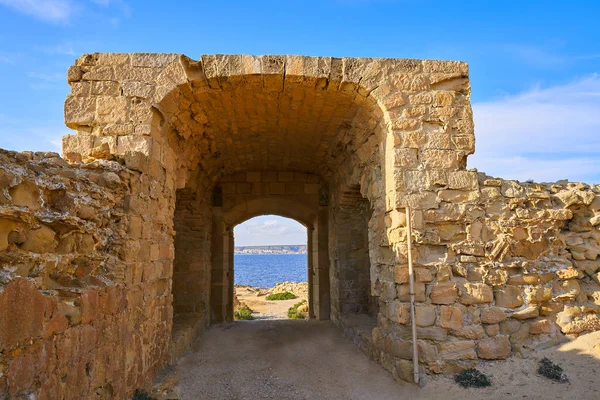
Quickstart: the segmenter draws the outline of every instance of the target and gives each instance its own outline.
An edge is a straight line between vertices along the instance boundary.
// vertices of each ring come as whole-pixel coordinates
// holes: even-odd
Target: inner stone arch
[[[174,211],[175,244],[173,278],[173,359],[188,347],[209,323],[233,320],[233,226],[257,215],[274,214],[295,219],[308,228],[309,316],[326,321],[334,314],[337,323],[345,312],[366,313],[375,309],[371,294],[367,225],[373,201],[383,202],[384,186],[374,184],[385,165],[383,157],[387,127],[384,123],[382,111],[368,92],[356,84],[328,78],[270,74],[252,75],[235,76],[219,75],[212,79],[192,79],[176,86],[153,105],[152,122],[153,136],[160,145],[162,155],[177,187]],[[359,191],[361,202],[356,209],[360,211],[361,249],[354,249],[352,254],[332,262],[330,255],[332,239],[338,236],[344,237],[342,231],[330,228],[332,213],[349,185]],[[339,293],[347,294],[357,285],[361,286],[360,295],[354,298],[354,307],[346,307],[349,300],[337,301]],[[198,67],[188,59],[185,63],[188,79]],[[332,288],[330,279],[347,287],[342,291]]]

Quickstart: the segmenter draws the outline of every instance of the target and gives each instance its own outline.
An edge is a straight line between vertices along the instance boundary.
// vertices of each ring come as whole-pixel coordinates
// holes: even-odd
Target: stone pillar
[[[229,260],[226,255],[228,248],[226,232],[222,216],[222,207],[213,207],[213,227],[211,252],[212,256],[211,289],[211,322],[222,322],[226,320],[227,314],[226,308],[228,300],[227,289],[229,282],[227,277],[229,270],[228,268]]]
[[[312,237],[311,253],[313,266],[313,278],[312,282],[313,298],[313,308],[316,319],[323,320],[328,320],[330,317],[330,295],[329,274],[328,231],[328,207],[320,205]]]

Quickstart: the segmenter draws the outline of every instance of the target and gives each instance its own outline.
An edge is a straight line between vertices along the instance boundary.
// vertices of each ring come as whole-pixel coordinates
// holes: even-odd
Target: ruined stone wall
[[[149,190],[140,173],[123,167],[116,162],[100,161],[71,167],[55,153],[18,153],[2,151],[0,155],[0,385],[0,397],[35,396],[40,399],[77,398],[123,398],[135,388],[148,382],[166,358],[170,325],[170,271],[159,261],[170,256],[171,248],[150,241],[152,228],[159,229],[149,214],[138,209],[136,203],[142,198],[147,202]]]
[[[598,187],[579,184],[522,184],[490,178],[466,169],[467,156],[473,153],[475,142],[467,64],[462,62],[397,59],[224,55],[203,56],[197,61],[178,54],[94,54],[83,55],[67,73],[72,90],[65,103],[65,123],[77,133],[63,138],[63,155],[73,166],[52,155],[3,153],[0,184],[1,317],[17,315],[14,325],[0,324],[0,393],[37,393],[52,398],[92,393],[118,397],[146,384],[153,373],[167,362],[174,311],[194,318],[173,339],[170,358],[174,360],[207,324],[207,306],[221,308],[231,302],[229,291],[206,293],[210,258],[211,287],[232,285],[233,225],[262,213],[277,213],[313,226],[308,236],[313,270],[311,286],[319,317],[330,318],[346,332],[355,332],[357,344],[399,379],[412,380],[405,208],[409,204],[414,227],[417,286],[417,323],[422,367],[430,372],[448,372],[467,367],[481,359],[500,359],[554,343],[563,336],[599,329]],[[356,290],[355,282],[366,283],[364,239],[368,238],[370,294],[378,318],[361,317],[364,307],[346,308],[343,304]],[[219,202],[213,195],[216,187],[222,188]],[[360,257],[345,257],[355,249]]]
[[[600,287],[599,282],[600,254],[600,190],[597,186],[564,182],[544,184],[522,183],[491,178],[473,171],[465,171],[458,174],[450,174],[441,186],[438,176],[435,183],[427,178],[423,181],[435,195],[428,206],[414,211],[416,250],[417,331],[422,364],[428,371],[438,373],[453,372],[473,365],[480,359],[504,359],[513,354],[528,355],[537,349],[557,344],[563,337],[600,329]],[[384,366],[405,380],[411,380],[411,361],[410,322],[407,266],[401,262],[386,275],[397,291],[397,296],[392,293],[380,308],[379,325],[373,332],[373,338]],[[405,214],[399,211],[388,214],[388,231],[391,237],[403,237]]]

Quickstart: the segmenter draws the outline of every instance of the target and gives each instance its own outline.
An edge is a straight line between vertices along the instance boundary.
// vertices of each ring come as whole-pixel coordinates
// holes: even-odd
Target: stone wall
[[[127,169],[115,162],[102,160],[82,165],[69,165],[55,153],[19,153],[0,151],[0,305],[0,398],[33,395],[41,399],[78,398],[123,398],[135,387],[145,384],[164,363],[167,353],[171,296],[169,270],[160,269],[161,258],[168,258],[171,249],[148,242],[142,254],[136,254],[132,246],[142,253],[139,244],[151,237],[152,219],[148,213],[136,214],[134,201],[148,192],[140,173]],[[145,262],[137,262],[135,257],[145,257]]]
[[[0,321],[15,320],[15,325],[0,324],[0,394],[39,394],[41,398],[79,397],[90,393],[118,397],[148,384],[153,373],[167,363],[171,336],[171,361],[188,348],[209,322],[232,319],[233,226],[255,215],[274,213],[293,218],[308,226],[311,316],[332,320],[398,379],[412,380],[405,211],[409,205],[414,228],[418,332],[422,368],[433,373],[453,372],[485,359],[501,359],[553,344],[565,336],[599,329],[599,189],[595,186],[563,182],[543,185],[499,180],[466,169],[467,156],[473,153],[475,140],[466,62],[395,59],[225,55],[202,56],[198,61],[178,54],[92,54],[83,55],[67,72],[72,91],[65,103],[65,123],[77,133],[63,138],[63,153],[69,164],[52,154],[4,153],[0,171],[0,248],[3,265],[0,271]]]
[[[543,184],[517,182],[491,178],[475,171],[464,171],[458,175],[450,174],[443,185],[436,176],[435,196],[427,207],[415,210],[412,217],[415,225],[417,321],[422,364],[429,372],[442,373],[453,372],[473,365],[480,359],[505,359],[514,353],[526,356],[538,349],[554,345],[566,337],[600,329],[600,287],[599,283],[600,225],[600,186],[564,182]],[[410,316],[408,298],[406,264],[400,263],[379,275],[384,290],[390,286],[398,290],[380,305],[379,325],[372,333],[376,348],[383,351],[376,354],[387,368],[409,382],[411,378]],[[398,211],[388,214],[388,235],[403,238],[405,214]],[[425,178],[423,184],[433,188],[433,181]]]

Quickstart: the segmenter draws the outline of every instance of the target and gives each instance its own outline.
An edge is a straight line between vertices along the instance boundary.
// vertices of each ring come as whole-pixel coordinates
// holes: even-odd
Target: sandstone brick
[[[389,302],[388,311],[388,318],[393,321],[397,323],[405,325],[410,321],[410,305],[407,303],[401,303],[397,301]]]
[[[453,304],[457,300],[458,294],[458,289],[456,283],[445,283],[443,284],[436,284],[432,286],[431,293],[431,302],[434,304]]]
[[[79,125],[89,125],[95,120],[96,102],[94,98],[83,97],[69,96],[65,102],[65,111],[64,116],[66,125],[74,129]]]
[[[128,101],[126,97],[99,96],[97,97],[96,112],[96,123],[122,123],[127,121],[128,109]]]
[[[493,337],[490,337],[477,341],[477,355],[479,358],[491,360],[498,359],[505,359],[509,357],[511,353],[511,345],[509,339],[505,336],[497,336]]]
[[[483,324],[496,324],[503,321],[507,318],[505,312],[499,308],[495,307],[491,307],[487,308],[481,309],[481,313],[480,317]]]
[[[32,229],[25,235],[25,239],[21,247],[24,250],[36,253],[40,253],[51,252],[57,247],[56,233],[50,228],[46,226],[42,225],[37,229]]]
[[[509,317],[514,318],[520,320],[535,318],[539,316],[539,310],[537,306],[530,306],[515,312]]]
[[[44,328],[46,309],[47,302],[34,285],[25,279],[19,278],[8,284],[0,294],[0,321],[11,321],[11,323],[4,323],[0,324],[0,350],[4,352],[20,344],[24,344],[28,340],[37,338],[41,336]],[[27,318],[19,317],[17,316],[27,316]]]
[[[40,207],[42,202],[41,193],[40,191],[34,182],[27,180],[16,186],[10,188],[8,191],[14,205],[21,207],[26,207],[34,211],[38,210]]]
[[[480,304],[491,303],[493,300],[493,293],[491,288],[487,285],[480,283],[464,283],[459,285],[460,295],[459,301],[463,304],[469,305],[474,304]]]
[[[397,286],[397,294],[400,301],[406,302],[410,301],[409,288],[409,284],[401,284]],[[415,282],[414,284],[415,296],[415,300],[419,302],[423,302],[426,300],[425,293],[425,283]]]
[[[431,271],[427,268],[420,267],[416,267],[413,272],[415,282],[425,282],[423,283],[432,282],[433,278]],[[409,283],[408,267],[403,265],[396,265],[394,269],[394,278],[396,283]]]
[[[480,325],[470,325],[468,326],[464,326],[451,332],[455,336],[461,338],[475,340],[483,338],[485,336],[484,332],[484,328]]]
[[[494,336],[498,335],[499,331],[500,333],[500,328],[498,324],[493,324],[491,325],[487,325],[484,327],[486,335],[491,337]]]
[[[524,275],[519,275],[511,276],[508,280],[507,284],[510,285],[535,285],[539,283],[540,281],[540,277],[536,274],[526,274]]]
[[[437,317],[436,312],[436,308],[433,306],[421,305],[415,306],[415,321],[418,326],[430,326],[434,325]]]
[[[545,302],[552,299],[552,288],[547,287],[543,287],[537,286],[538,287],[526,288],[525,293],[528,303],[532,304]]]
[[[539,334],[549,334],[553,333],[554,324],[549,320],[547,319],[542,319],[544,320],[539,320],[535,321],[530,324],[530,334],[534,335]]]
[[[462,316],[462,312],[459,307],[453,306],[440,306],[440,326],[447,329],[456,330],[462,328],[463,324]]]
[[[496,306],[506,308],[516,308],[521,306],[524,302],[521,289],[517,287],[513,286],[506,286],[505,288],[497,290],[494,295],[495,297],[495,302]]]
[[[477,358],[475,350],[475,342],[471,340],[454,340],[444,343],[440,344],[440,357],[444,360],[465,360],[463,359],[473,360]]]
[[[448,173],[448,185],[450,189],[468,190],[477,189],[478,187],[478,177],[476,172],[466,171],[454,171]]]

